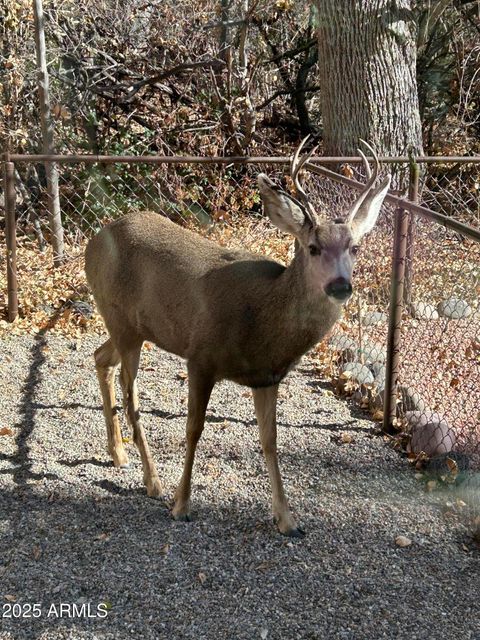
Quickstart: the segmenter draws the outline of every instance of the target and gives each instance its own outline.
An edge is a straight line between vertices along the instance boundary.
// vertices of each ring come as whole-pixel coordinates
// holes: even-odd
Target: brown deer
[[[125,412],[142,459],[144,481],[149,496],[161,496],[162,488],[140,420],[136,380],[141,348],[145,340],[186,359],[188,370],[188,415],[186,429],[186,453],[183,473],[174,497],[173,515],[176,520],[189,520],[192,467],[197,444],[203,431],[207,406],[213,386],[219,380],[226,379],[251,388],[273,495],[273,513],[282,534],[298,537],[304,535],[290,512],[279,471],[276,446],[276,409],[278,385],[304,354],[324,337],[340,316],[342,306],[352,293],[351,276],[359,242],[374,226],[390,183],[390,175],[375,186],[379,164],[376,154],[373,174],[363,153],[368,182],[345,219],[326,220],[318,218],[300,183],[300,172],[315,150],[301,157],[304,140],[293,156],[291,170],[297,198],[283,191],[262,173],[257,178],[265,211],[274,225],[295,237],[295,256],[287,267],[271,259],[239,250],[225,249],[153,212],[131,214],[106,226],[89,242],[86,252],[86,274],[110,337],[95,353],[96,369],[101,390],[108,437],[108,449],[116,467],[128,465],[115,406],[114,376],[117,366],[121,364],[120,380],[123,391]]]

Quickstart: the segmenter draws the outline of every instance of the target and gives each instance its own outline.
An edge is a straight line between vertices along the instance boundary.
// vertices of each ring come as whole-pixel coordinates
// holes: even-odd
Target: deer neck
[[[292,343],[303,342],[305,346],[305,351],[321,340],[340,317],[342,312],[342,306],[329,298],[324,291],[316,287],[314,283],[309,284],[305,276],[306,263],[304,253],[297,251],[291,263],[279,279],[278,286],[282,288],[284,293],[282,302],[283,310],[279,315],[285,319],[284,335],[286,340],[290,339]]]

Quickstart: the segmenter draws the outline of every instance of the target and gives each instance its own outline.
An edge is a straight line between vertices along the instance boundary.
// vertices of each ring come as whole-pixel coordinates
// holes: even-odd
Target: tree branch
[[[276,99],[278,97],[285,95],[295,96],[297,94],[301,93],[302,91],[306,93],[318,92],[321,88],[320,86],[312,86],[304,89],[286,90],[277,90],[268,98],[262,103],[256,107],[256,110],[259,111],[263,109]]]

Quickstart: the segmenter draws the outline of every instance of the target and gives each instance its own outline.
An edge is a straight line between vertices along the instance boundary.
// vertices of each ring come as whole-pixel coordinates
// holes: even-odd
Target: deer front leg
[[[189,364],[188,370],[189,378],[188,415],[186,429],[186,452],[183,473],[174,497],[173,515],[176,520],[188,521],[190,517],[190,507],[191,477],[196,447],[203,431],[206,411],[213,384],[212,379]]]
[[[304,533],[297,525],[290,511],[284,491],[278,463],[276,440],[277,440],[276,417],[276,407],[278,391],[278,385],[269,387],[253,389],[253,395],[256,415],[259,427],[261,444],[265,457],[272,490],[272,500],[273,514],[281,533],[291,537],[303,537]]]

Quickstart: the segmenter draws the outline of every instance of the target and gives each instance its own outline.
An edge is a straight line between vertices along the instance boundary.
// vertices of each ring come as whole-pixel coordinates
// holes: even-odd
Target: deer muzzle
[[[351,296],[352,292],[352,287],[351,282],[344,278],[340,277],[332,281],[325,287],[325,291],[328,296],[331,297],[340,302],[345,302]]]

